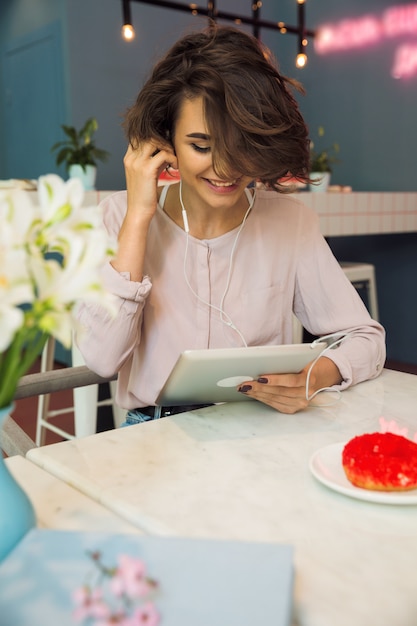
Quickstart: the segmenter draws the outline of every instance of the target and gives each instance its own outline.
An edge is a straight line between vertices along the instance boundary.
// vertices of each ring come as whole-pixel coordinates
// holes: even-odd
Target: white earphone
[[[337,332],[319,337],[312,342],[310,347],[312,348],[319,344],[324,342],[324,347],[322,351],[314,360],[309,367],[306,379],[306,400],[310,401],[317,395],[323,391],[328,391],[337,393],[337,400],[339,400],[341,396],[340,390],[329,387],[324,387],[317,390],[309,396],[309,387],[310,375],[313,368],[317,361],[329,351],[353,335],[355,331],[353,330],[348,332]],[[335,402],[331,402],[320,406],[331,406]],[[326,343],[326,339],[330,339],[331,343]]]

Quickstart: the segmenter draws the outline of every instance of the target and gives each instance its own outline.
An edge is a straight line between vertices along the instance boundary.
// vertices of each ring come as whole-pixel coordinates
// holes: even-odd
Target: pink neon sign
[[[417,34],[417,5],[407,5],[403,6],[390,8],[385,11],[382,17],[383,30],[385,37],[395,37],[400,35],[413,34]]]
[[[389,7],[380,17],[372,15],[366,15],[359,18],[346,19],[334,24],[327,23],[319,27],[314,43],[315,50],[319,54],[327,54],[332,52],[345,51],[374,45],[384,40],[404,36],[417,35],[417,4]],[[417,73],[417,41],[415,44],[409,43],[400,45],[395,54],[394,64],[391,73],[394,78],[409,77]]]
[[[391,74],[395,78],[406,78],[417,74],[417,44],[412,45],[410,44],[404,44],[397,49]]]
[[[342,21],[335,25],[325,24],[318,29],[317,35],[314,41],[314,46],[317,53],[321,54],[341,50],[347,50],[373,44],[381,39],[381,29],[379,21],[371,16],[357,19],[347,19]]]

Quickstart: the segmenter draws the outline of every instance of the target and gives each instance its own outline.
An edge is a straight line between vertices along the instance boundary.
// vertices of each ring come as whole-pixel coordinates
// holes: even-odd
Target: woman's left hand
[[[309,403],[306,392],[306,385],[308,372],[311,362],[300,373],[276,374],[266,374],[261,376],[256,380],[245,382],[239,386],[237,390],[248,396],[266,404],[283,413],[292,414],[305,409]],[[326,387],[330,387],[341,383],[342,379],[340,372],[334,362],[326,357],[321,357],[315,364],[310,375],[308,393],[309,398],[316,390]]]

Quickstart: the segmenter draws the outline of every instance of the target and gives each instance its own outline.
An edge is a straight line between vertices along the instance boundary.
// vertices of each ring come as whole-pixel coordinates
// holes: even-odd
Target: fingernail
[[[237,390],[240,392],[245,393],[251,390],[252,388],[252,386],[250,385],[243,385]]]
[[[257,382],[265,384],[266,383],[268,383],[268,379],[265,377],[261,377],[257,379]]]

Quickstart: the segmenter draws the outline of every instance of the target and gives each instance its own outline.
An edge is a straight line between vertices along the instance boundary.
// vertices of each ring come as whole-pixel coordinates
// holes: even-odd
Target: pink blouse
[[[119,273],[108,263],[102,272],[106,287],[117,298],[118,314],[114,319],[97,304],[82,304],[79,313],[80,329],[77,336],[77,342],[87,365],[103,377],[119,372],[116,402],[126,409],[155,404],[156,397],[181,352],[187,349],[243,346],[242,337],[226,322],[219,309],[224,311],[242,335],[248,346],[292,343],[292,312],[312,335],[355,330],[354,335],[325,355],[335,362],[344,380],[339,389],[378,376],[385,362],[385,333],[383,327],[372,319],[355,289],[347,279],[320,232],[317,215],[298,199],[271,191],[257,190],[255,203],[236,242],[238,228],[214,239],[200,240],[189,236],[185,267],[186,233],[170,219],[163,209],[164,193],[149,229],[143,282],[132,282],[128,273]],[[103,200],[104,222],[109,232],[117,237],[126,209],[126,192],[122,190]],[[226,292],[229,269],[230,282]]]

